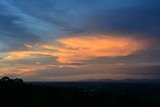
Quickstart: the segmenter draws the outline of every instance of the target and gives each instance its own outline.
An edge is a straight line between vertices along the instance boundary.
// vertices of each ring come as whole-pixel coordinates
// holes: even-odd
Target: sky
[[[0,5],[0,76],[18,77],[23,79],[26,81],[76,81],[87,80],[110,79],[114,80],[133,79],[160,79],[160,0],[1,0]]]

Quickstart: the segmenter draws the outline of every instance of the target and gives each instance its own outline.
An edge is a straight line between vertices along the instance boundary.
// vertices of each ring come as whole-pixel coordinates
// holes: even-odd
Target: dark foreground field
[[[160,85],[158,84],[135,83],[126,83],[104,82],[82,82],[54,83],[39,83],[7,82],[0,82],[0,104],[5,106],[12,107],[27,107],[31,106],[38,107],[160,107]]]

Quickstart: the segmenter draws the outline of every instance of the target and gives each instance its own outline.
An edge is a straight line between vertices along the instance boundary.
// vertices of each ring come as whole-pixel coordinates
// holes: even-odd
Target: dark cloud
[[[147,37],[148,36],[152,38],[153,37],[160,37],[159,35],[160,23],[159,18],[160,20],[160,9],[158,5],[148,4],[145,5],[145,1],[144,0],[144,5],[128,7],[125,7],[117,8],[109,10],[105,9],[96,11],[89,16],[86,22],[86,27],[85,25],[86,32],[89,32],[94,33],[92,32],[99,33],[103,33],[107,34],[108,33],[127,34],[135,34],[139,36],[143,36]],[[156,3],[158,4],[160,2],[153,1],[151,1]]]
[[[30,42],[28,41],[32,42],[37,41],[39,38],[35,35],[31,34],[30,31],[29,31],[23,26],[16,23],[15,22],[21,19],[19,17],[11,16],[0,15],[0,27],[1,31],[2,31],[0,36],[5,39],[5,38],[9,40],[12,39],[12,40],[17,39],[22,41],[18,41],[21,42],[27,41]]]
[[[11,2],[6,0],[6,1],[1,2],[0,5],[1,10],[0,11],[0,32],[1,30],[0,36],[1,40],[0,41],[2,43],[8,47],[7,49],[16,49],[23,48],[24,44],[27,43],[36,43],[41,41],[45,41],[43,39],[44,34],[45,35],[47,36],[50,32],[52,28],[52,26],[46,22],[33,16],[28,14],[24,12],[12,3]],[[47,37],[46,38],[47,40]]]
[[[37,41],[39,41],[40,38],[36,35],[35,35],[29,31],[26,27],[15,22],[21,21],[21,18],[17,16],[5,14],[5,12],[1,12],[4,10],[0,10],[0,32],[1,30],[0,36],[1,40],[0,41],[2,43],[8,47],[8,49],[17,49],[21,47],[25,43],[31,43]]]
[[[126,56],[110,57],[99,57],[84,61],[83,62],[83,63],[88,64],[110,64],[108,65],[113,64],[160,64],[160,50],[158,49],[147,49],[149,50],[142,51]]]
[[[83,79],[83,76],[88,75],[90,75],[92,79],[98,79],[98,75],[104,75],[113,76],[117,78],[117,79],[122,77],[127,78],[131,78],[133,79],[138,77],[143,78],[160,78],[160,66],[158,65],[139,65],[121,66],[115,66],[107,67],[104,69],[103,67],[97,71],[97,65],[93,66],[90,67],[93,67],[89,69],[83,68],[79,68],[65,67],[59,68],[61,67],[54,67],[54,69],[50,69],[43,71],[39,71],[34,75],[32,76],[39,77],[46,77],[50,78],[65,77],[73,77],[73,78],[77,76],[81,76]],[[92,77],[92,75],[97,75],[97,77]],[[113,78],[107,77],[106,79],[110,78],[111,79]],[[103,79],[105,79],[104,77]]]
[[[152,76],[154,76],[160,78],[160,65],[134,65],[132,66],[125,67],[123,66],[118,68],[118,67],[114,70],[116,71],[111,72],[114,73],[112,72],[117,73],[124,74],[137,75]]]

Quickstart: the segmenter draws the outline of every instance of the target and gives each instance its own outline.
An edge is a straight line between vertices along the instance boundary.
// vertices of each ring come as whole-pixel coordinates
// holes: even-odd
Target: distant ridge
[[[75,82],[119,82],[132,83],[149,83],[156,84],[160,84],[160,79],[132,79],[128,78],[128,79],[119,80],[105,79],[90,79],[78,81]]]

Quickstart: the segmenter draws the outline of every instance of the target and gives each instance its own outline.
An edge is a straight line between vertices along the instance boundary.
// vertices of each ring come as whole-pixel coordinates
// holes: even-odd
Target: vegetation
[[[86,88],[80,86],[83,86],[82,83],[77,83],[79,87],[66,87],[60,86],[62,87],[54,86],[34,85],[32,84],[24,83],[22,79],[11,79],[7,77],[3,77],[0,81],[0,104],[3,105],[10,107],[27,107],[31,106],[40,107],[88,107],[144,107],[142,106],[149,107],[160,107],[159,103],[155,101],[147,99],[146,96],[152,96],[153,93],[158,94],[160,94],[159,91],[157,92],[153,92],[152,93],[150,89],[147,89],[142,86],[143,88],[144,89],[139,92],[136,88],[132,90],[132,87],[127,85],[129,87],[122,88],[120,88],[125,86],[122,84],[118,85],[114,85],[108,84],[108,88],[104,88],[104,87],[100,89],[99,88],[94,86],[96,90],[90,90],[94,87]],[[160,87],[156,89],[159,90],[160,88]],[[137,90],[138,91],[133,91],[133,90]],[[150,90],[148,91],[145,90]]]

